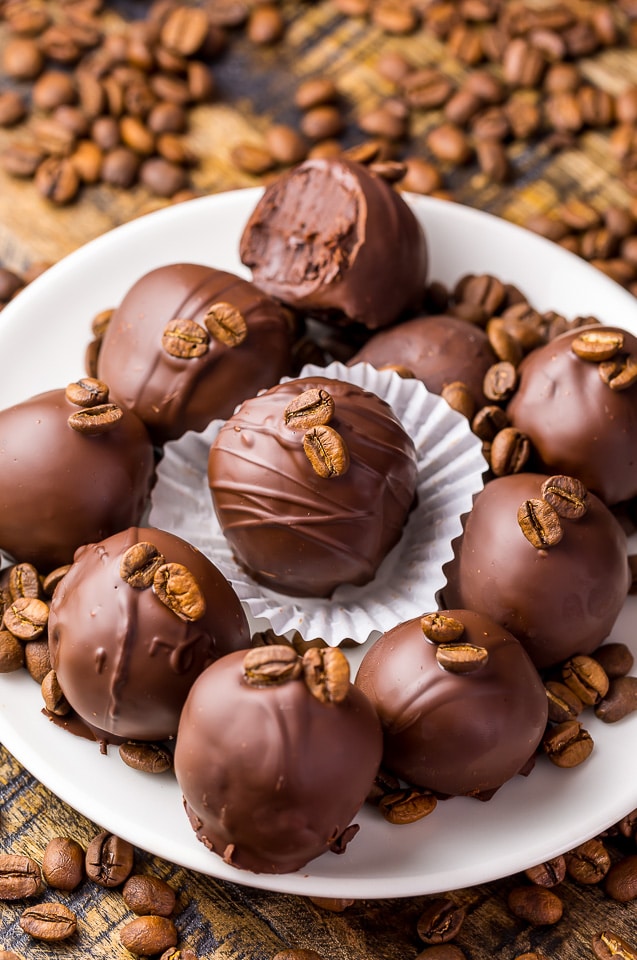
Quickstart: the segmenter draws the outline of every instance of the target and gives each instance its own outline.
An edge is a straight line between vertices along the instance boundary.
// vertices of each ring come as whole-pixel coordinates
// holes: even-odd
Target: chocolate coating
[[[625,536],[617,520],[599,498],[589,492],[587,513],[578,520],[562,520],[563,535],[559,543],[544,550],[537,549],[525,538],[517,519],[518,508],[528,499],[540,499],[544,475],[529,473],[498,478],[488,483],[478,495],[467,519],[455,560],[448,572],[449,587],[445,589],[446,601],[484,613],[512,632],[521,642],[538,668],[545,668],[558,663],[575,654],[591,654],[609,634],[626,598],[630,582]]]
[[[194,684],[184,706],[176,742],[175,771],[193,829],[204,844],[236,867],[263,873],[292,872],[328,850],[356,814],[368,794],[380,762],[382,743],[379,721],[369,701],[351,683],[347,697],[340,703],[322,703],[311,694],[302,678],[276,686],[254,687],[243,680],[243,654],[235,653],[220,659],[203,673]]]
[[[582,328],[561,336],[528,355],[519,367],[519,386],[508,407],[511,423],[530,438],[540,460],[539,468],[551,473],[561,473],[577,477],[609,505],[637,496],[637,384],[622,391],[613,391],[599,376],[599,364],[581,359],[571,349],[571,342],[582,332]],[[637,356],[637,337],[624,331],[624,352]]]
[[[427,272],[428,261],[425,237],[416,217],[400,195],[384,180],[360,165],[341,159],[317,159],[307,161],[279,178],[267,188],[245,227],[240,244],[242,262],[252,269],[254,282],[265,291],[292,306],[318,314],[361,323],[372,329],[394,322],[405,310],[416,307],[422,300]]]
[[[144,510],[154,477],[154,460],[152,446],[144,426],[134,414],[125,412],[120,422],[98,436],[88,436],[68,426],[68,417],[81,409],[67,400],[63,388],[44,393],[0,412],[0,548],[20,562],[31,562],[43,573],[72,561],[74,552],[82,544],[96,541],[138,522]]]
[[[319,377],[289,381],[245,402],[223,427],[211,448],[208,469],[209,483],[218,520],[238,560],[255,580],[285,594],[327,597],[343,583],[362,585],[371,580],[385,555],[399,539],[413,501],[416,482],[415,447],[386,402],[355,385]],[[345,475],[326,478],[317,475],[303,449],[304,430],[293,430],[284,423],[284,411],[291,400],[312,387],[324,388],[334,398],[335,412],[329,425],[341,435],[349,453],[350,465]]]
[[[389,366],[403,366],[411,370],[416,378],[420,379],[431,392],[440,394],[445,386],[455,381],[462,381],[469,389],[478,407],[484,406],[488,402],[483,393],[483,380],[488,369],[497,360],[485,332],[474,324],[449,315],[420,316],[374,334],[349,363],[368,362],[378,368]]]
[[[122,739],[161,740],[176,735],[180,712],[191,685],[204,668],[225,653],[249,646],[250,636],[246,619],[239,601],[226,579],[202,553],[175,535],[152,528],[133,527],[100,542],[79,549],[72,567],[56,588],[51,604],[49,624],[49,644],[52,664],[64,694],[75,711],[100,738],[117,742]],[[182,563],[194,576],[206,601],[204,616],[194,621],[185,621],[163,603],[151,588],[135,589],[120,577],[120,560],[128,548],[141,541],[153,543],[169,563]]]
[[[113,397],[122,405],[136,412],[145,423],[154,442],[159,444],[178,437],[187,430],[203,430],[211,420],[230,416],[237,404],[247,397],[274,384],[290,369],[290,332],[285,310],[250,283],[232,274],[201,265],[179,263],[158,268],[140,278],[127,293],[112,317],[102,343],[98,360],[98,376],[109,383]],[[187,359],[170,355],[162,346],[162,336],[168,323],[178,318],[191,320],[204,327],[207,309],[216,302],[231,303],[245,318],[247,334],[243,342],[231,347],[211,336],[202,356]]]
[[[407,782],[446,794],[461,795],[495,789],[519,772],[532,756],[544,732],[548,710],[545,689],[529,657],[514,636],[487,617],[462,609],[442,612],[465,624],[461,641],[484,647],[488,652],[487,663],[472,673],[456,674],[442,668],[436,660],[436,645],[424,636],[419,617],[403,623],[383,635],[365,655],[356,678],[356,685],[368,696],[379,714],[384,736],[383,765]]]

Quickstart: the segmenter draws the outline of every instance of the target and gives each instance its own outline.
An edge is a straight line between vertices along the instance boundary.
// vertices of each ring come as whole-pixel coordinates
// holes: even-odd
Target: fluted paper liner
[[[404,379],[392,370],[379,371],[365,362],[349,367],[337,362],[325,367],[305,365],[299,377],[322,377],[354,383],[387,401],[414,442],[417,456],[417,505],[408,518],[401,540],[386,556],[374,579],[365,586],[342,585],[329,599],[289,597],[258,584],[238,565],[219,525],[208,486],[207,467],[209,450],[224,421],[213,421],[202,433],[188,432],[179,440],[168,443],[158,468],[149,520],[151,525],[174,533],[193,544],[212,560],[231,583],[249,615],[256,621],[266,620],[278,635],[297,629],[306,641],[320,637],[332,647],[346,638],[362,644],[376,631],[384,632],[404,620],[437,609],[436,594],[446,584],[442,566],[452,558],[452,541],[461,531],[461,516],[471,509],[473,497],[482,487],[486,464],[479,439],[471,432],[468,421],[416,379]]]

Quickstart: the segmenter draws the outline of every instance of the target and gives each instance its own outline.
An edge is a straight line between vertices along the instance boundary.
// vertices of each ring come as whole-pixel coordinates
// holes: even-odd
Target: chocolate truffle
[[[528,355],[519,367],[519,386],[507,409],[512,424],[529,437],[539,458],[539,469],[575,476],[609,505],[637,496],[637,337],[616,327],[595,326],[566,333]],[[606,351],[599,344],[600,338],[609,345]]]
[[[497,788],[521,770],[531,758],[545,730],[548,709],[545,689],[533,664],[516,637],[489,618],[462,608],[442,611],[404,622],[382,636],[364,656],[355,683],[368,696],[380,716],[384,739],[383,765],[405,781],[437,792],[454,795],[477,794]]]
[[[219,523],[239,562],[255,580],[285,594],[328,597],[341,584],[365,584],[373,578],[380,563],[399,539],[414,498],[416,482],[416,457],[413,443],[385,401],[356,385],[318,377],[291,380],[245,402],[222,428],[210,449],[208,473],[212,496]]]
[[[79,548],[72,566],[53,593],[49,620],[49,644],[52,664],[63,692],[73,709],[100,739],[117,742],[123,739],[159,741],[176,735],[181,708],[192,683],[205,667],[222,655],[250,645],[249,629],[240,602],[221,573],[205,556],[181,538],[158,529],[132,527],[100,542]]]
[[[468,387],[477,407],[481,407],[488,402],[483,393],[483,381],[488,368],[498,360],[483,329],[465,320],[445,315],[420,316],[374,334],[349,363],[368,362],[377,368],[400,366],[407,368],[433,393],[440,394],[445,386],[456,381],[461,381]]]
[[[66,389],[48,391],[0,412],[0,548],[18,561],[32,563],[43,573],[72,561],[74,552],[80,545],[101,539],[140,521],[154,477],[154,459],[152,446],[145,428],[136,415],[107,402],[86,408],[67,397],[81,397],[82,386],[98,382],[86,378]],[[87,400],[108,400],[103,383],[96,391],[86,390]]]
[[[114,312],[103,339],[98,358],[98,375],[109,383],[113,395],[121,405],[134,411],[145,423],[155,444],[177,438],[187,430],[203,430],[212,419],[229,417],[240,401],[275,383],[289,371],[291,334],[286,311],[251,283],[232,274],[203,265],[180,263],[156,268],[135,283]]]
[[[326,318],[332,317],[338,321],[355,321],[373,329],[395,322],[404,311],[415,307],[422,301],[428,266],[426,242],[421,226],[403,198],[384,180],[361,165],[340,158],[308,160],[268,186],[245,227],[240,244],[240,258],[252,270],[254,282],[266,292],[292,306]]]
[[[469,608],[489,616],[512,632],[521,642],[538,668],[550,667],[575,654],[591,654],[609,634],[626,598],[630,583],[625,536],[617,520],[600,499],[584,489],[586,510],[579,518],[543,516],[547,476],[522,473],[491,480],[476,497],[448,575],[449,584],[445,591],[446,602]],[[548,541],[560,539],[545,547],[534,545],[524,532],[525,514],[531,524],[530,536],[534,536],[533,529],[545,525]],[[557,519],[557,533],[552,532]]]
[[[183,709],[175,748],[175,770],[192,827],[203,844],[234,866],[260,873],[282,873],[298,870],[310,860],[326,852],[342,836],[366,798],[378,769],[382,746],[380,723],[368,699],[350,683],[347,661],[339,649],[309,650],[301,661],[292,648],[272,646],[222,657],[195,681]],[[321,676],[328,678],[327,685],[321,685]]]

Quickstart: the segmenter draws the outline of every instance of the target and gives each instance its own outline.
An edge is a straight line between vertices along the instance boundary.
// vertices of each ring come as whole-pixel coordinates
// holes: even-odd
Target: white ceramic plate
[[[360,811],[360,832],[343,855],[325,854],[298,873],[279,876],[247,874],[227,865],[197,842],[183,813],[178,787],[170,774],[152,778],[125,767],[114,748],[103,757],[95,744],[71,736],[42,717],[40,689],[25,673],[0,676],[0,738],[17,759],[56,794],[99,825],[168,860],[224,880],[300,895],[365,898],[396,897],[442,892],[506,876],[554,856],[595,835],[637,806],[637,768],[634,761],[637,714],[615,725],[604,725],[591,714],[585,719],[596,745],[590,760],[575,770],[559,770],[542,757],[529,777],[511,780],[487,804],[464,798],[445,801],[427,819],[408,826],[388,826],[373,809]],[[247,274],[238,262],[237,249],[242,228],[259,195],[254,189],[189,202],[126,224],[89,244],[48,270],[0,314],[0,408],[46,389],[64,386],[84,373],[83,358],[92,316],[117,302],[142,273],[162,264],[191,260]],[[425,227],[431,253],[431,277],[451,284],[464,273],[490,272],[519,286],[539,310],[555,309],[569,316],[592,314],[637,333],[637,304],[633,297],[580,260],[556,246],[503,221],[461,206],[425,198],[409,199]],[[637,596],[629,599],[611,637],[628,644],[637,656]]]

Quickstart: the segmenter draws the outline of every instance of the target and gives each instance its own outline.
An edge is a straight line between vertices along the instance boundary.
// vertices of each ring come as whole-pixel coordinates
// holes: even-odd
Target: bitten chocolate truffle
[[[122,410],[108,400],[108,387],[88,377],[66,388],[46,392],[0,412],[0,548],[18,562],[31,562],[43,573],[72,561],[74,552],[80,545],[102,539],[139,521],[145,508],[154,477],[154,459],[152,446],[144,426],[135,414]]]
[[[240,258],[252,270],[254,282],[267,293],[296,308],[336,321],[354,321],[373,329],[395,322],[405,310],[417,307],[423,297],[428,265],[427,247],[422,227],[402,197],[387,182],[361,165],[342,159],[309,159],[268,186],[245,227],[240,244]]]
[[[523,473],[491,480],[476,497],[449,571],[445,597],[448,604],[456,603],[489,616],[509,630],[519,639],[538,668],[547,668],[577,654],[591,654],[609,634],[627,596],[630,582],[625,535],[617,520],[603,502],[573,478]]]
[[[390,366],[402,366],[409,370],[433,393],[440,394],[445,386],[456,381],[462,382],[468,387],[477,407],[481,407],[488,402],[483,393],[483,381],[488,369],[497,360],[485,332],[476,325],[450,315],[419,316],[386,330],[382,330],[373,335],[349,363],[367,362],[378,368]]]
[[[73,565],[54,591],[49,616],[49,644],[52,664],[61,688],[72,708],[100,739],[116,742],[123,740],[163,740],[176,735],[180,711],[192,683],[205,667],[222,655],[249,646],[251,635],[239,600],[221,573],[203,554],[177,536],[154,528],[132,527],[109,538],[78,550]]]
[[[251,283],[232,274],[203,265],[180,263],[156,268],[134,284],[112,316],[99,351],[98,375],[109,383],[113,395],[121,405],[134,411],[145,423],[155,444],[182,436],[186,430],[203,430],[212,419],[229,417],[239,402],[276,383],[289,370],[291,337],[289,320],[284,309]]]
[[[261,873],[293,872],[325,852],[340,839],[365,800],[378,769],[383,744],[377,715],[364,694],[350,683],[347,659],[339,649],[309,650],[302,659],[289,647],[271,646],[222,657],[196,680],[184,705],[175,748],[175,772],[184,797],[186,811],[200,841],[233,866]]]
[[[443,610],[404,622],[382,636],[364,656],[355,683],[369,698],[379,714],[384,736],[383,765],[407,782],[444,794],[463,795],[493,790],[519,772],[532,757],[544,731],[548,713],[546,692],[537,671],[516,637],[487,617],[464,609]]]
[[[220,431],[210,450],[208,472],[214,507],[222,529],[239,562],[256,581],[283,593],[300,596],[329,596],[341,584],[363,585],[371,580],[384,557],[398,541],[414,499],[416,480],[415,446],[385,401],[356,385],[319,377],[289,381],[245,402]]]
[[[529,437],[538,455],[540,469],[575,476],[609,505],[637,496],[637,337],[616,327],[594,326],[565,334],[529,354],[519,367],[519,386],[508,407],[508,413],[513,425]]]

